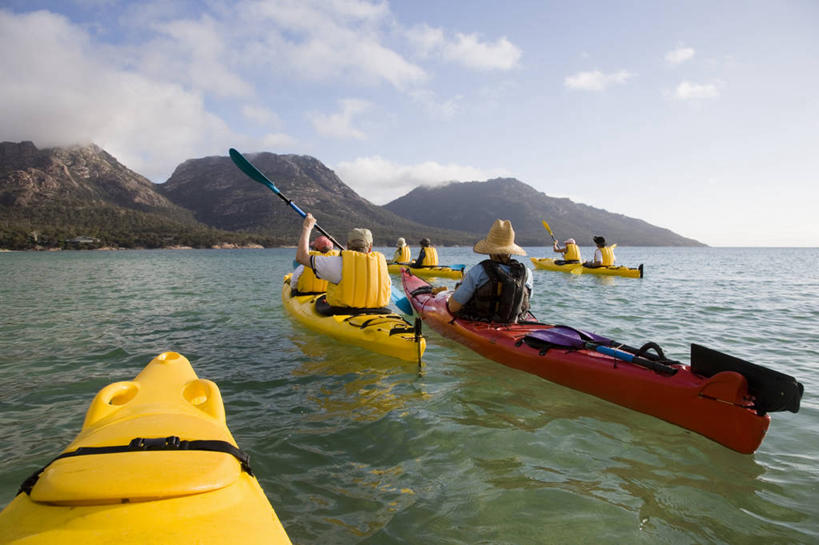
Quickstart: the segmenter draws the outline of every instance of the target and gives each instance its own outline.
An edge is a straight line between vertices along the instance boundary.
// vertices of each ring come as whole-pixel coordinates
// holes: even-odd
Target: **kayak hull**
[[[235,542],[284,545],[291,542],[255,477],[242,469],[239,461],[229,453],[191,450],[158,451],[133,450],[126,452],[92,454],[58,459],[49,464],[29,492],[20,493],[0,514],[0,544],[104,543],[141,544],[178,543],[227,544]],[[64,452],[85,448],[125,445],[137,437],[148,438],[176,436],[185,441],[214,440],[237,446],[226,425],[221,397],[215,383],[197,378],[187,359],[173,352],[166,352],[154,359],[133,381],[116,383],[104,388],[92,402],[80,433]]]
[[[522,341],[527,334],[552,327],[544,324],[495,324],[454,319],[446,307],[447,291],[437,294],[419,293],[413,297],[412,291],[427,284],[422,279],[403,273],[404,290],[414,309],[430,327],[442,335],[459,343],[492,360],[637,411],[657,417],[700,434],[741,453],[752,453],[759,447],[769,426],[770,416],[759,416],[751,407],[746,378],[736,372],[723,372],[707,378],[694,374],[687,365],[672,365],[678,371],[670,376],[588,349],[551,348],[545,351],[528,345]]]
[[[418,361],[427,346],[423,336],[419,336],[417,340],[412,326],[400,315],[393,313],[361,314],[355,315],[343,314],[327,316],[318,313],[315,308],[315,304],[320,294],[290,296],[290,273],[284,277],[281,295],[283,304],[287,312],[298,322],[309,329],[337,339],[347,344],[361,347],[377,353],[398,358],[407,361]]]
[[[463,279],[463,268],[461,267],[455,268],[443,266],[433,267],[422,267],[416,268],[394,263],[387,266],[390,274],[400,275],[403,268],[408,268],[415,275],[421,277],[431,277],[457,279]]]
[[[531,260],[536,269],[562,272],[572,274],[589,274],[607,276],[617,276],[631,278],[643,278],[643,269],[642,265],[635,268],[631,268],[623,266],[593,267],[584,266],[583,264],[556,264],[554,259],[550,258],[538,258],[532,257]]]

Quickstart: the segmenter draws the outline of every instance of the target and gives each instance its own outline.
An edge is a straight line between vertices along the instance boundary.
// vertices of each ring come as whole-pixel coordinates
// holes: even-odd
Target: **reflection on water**
[[[293,250],[12,254],[0,256],[0,428],[0,504],[8,503],[23,478],[58,453],[75,435],[93,395],[108,382],[131,379],[155,354],[174,349],[189,358],[200,377],[215,380],[223,393],[229,426],[241,447],[251,453],[253,468],[294,543],[459,543],[819,543],[819,504],[815,501],[819,474],[819,403],[813,393],[819,390],[819,279],[804,272],[819,269],[819,250],[617,248],[618,261],[628,265],[645,264],[644,280],[534,271],[533,311],[541,320],[576,326],[634,345],[654,340],[673,358],[686,361],[692,340],[799,377],[807,389],[799,414],[775,413],[768,436],[754,456],[740,455],[692,432],[487,360],[425,328],[428,343],[422,374],[414,364],[379,356],[300,329],[285,313],[279,300],[281,277],[292,268]],[[474,265],[481,259],[468,248],[440,248],[442,261]],[[550,248],[527,248],[530,255],[549,255]]]
[[[310,418],[319,419],[342,417],[365,421],[378,420],[391,411],[400,410],[411,401],[420,402],[425,398],[422,384],[418,380],[418,365],[391,358],[373,358],[369,351],[352,347],[339,348],[339,343],[326,337],[307,332],[300,332],[289,337],[304,353],[305,359],[293,371],[293,375],[299,377],[338,377],[331,388],[324,379],[321,386],[311,390],[309,383],[302,386],[308,399],[322,410],[313,414]],[[416,382],[412,390],[407,390],[403,387],[407,381]]]

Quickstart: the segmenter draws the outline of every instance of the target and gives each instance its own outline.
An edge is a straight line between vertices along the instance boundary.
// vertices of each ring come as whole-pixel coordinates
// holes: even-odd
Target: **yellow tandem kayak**
[[[80,433],[62,454],[25,482],[16,498],[0,514],[0,544],[161,544],[174,543],[221,544],[241,543],[287,545],[290,540],[251,470],[246,455],[239,449],[226,424],[224,407],[218,387],[211,381],[198,378],[185,356],[169,351],[154,358],[133,381],[113,383],[102,389],[92,401]]]
[[[392,312],[369,312],[358,314],[340,314],[328,315],[320,314],[316,309],[316,303],[324,294],[291,295],[290,281],[291,273],[284,276],[281,296],[285,309],[299,322],[310,329],[337,339],[349,344],[359,346],[380,354],[391,356],[408,361],[418,361],[425,349],[426,342],[423,336],[415,334],[413,326],[401,316]]]
[[[406,268],[412,272],[414,276],[423,277],[433,277],[457,279],[462,279],[464,272],[464,265],[446,266],[422,267],[410,267],[406,265],[398,263],[393,263],[388,265],[389,274],[400,275],[402,268]]]
[[[574,264],[556,264],[554,259],[550,258],[538,258],[532,257],[531,260],[537,269],[563,272],[571,274],[589,274],[611,276],[617,276],[633,278],[643,278],[643,266],[642,264],[635,268],[631,268],[624,266],[605,266],[591,267],[580,263]]]

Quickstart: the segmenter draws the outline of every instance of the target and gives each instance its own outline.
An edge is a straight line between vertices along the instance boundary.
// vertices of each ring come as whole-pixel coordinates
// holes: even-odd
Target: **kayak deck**
[[[416,336],[413,326],[397,313],[338,314],[327,316],[316,311],[316,301],[324,294],[291,295],[290,280],[291,274],[287,274],[284,278],[281,295],[284,306],[288,313],[301,324],[310,329],[337,339],[346,343],[368,349],[374,352],[408,361],[418,361],[426,347],[426,341],[422,335]]]
[[[393,263],[388,265],[388,270],[390,274],[400,275],[403,268],[407,268],[415,275],[421,277],[432,277],[458,279],[463,279],[464,270],[464,266],[455,266],[451,267],[447,266],[421,267],[409,267],[407,264]]]
[[[624,266],[605,266],[593,267],[587,266],[581,263],[569,264],[557,264],[553,258],[537,258],[530,258],[536,269],[564,272],[571,274],[588,274],[610,276],[616,276],[632,278],[643,278],[644,273],[642,264],[635,268],[631,268]]]
[[[224,408],[218,387],[211,381],[198,379],[187,359],[171,351],[155,357],[133,381],[114,383],[102,389],[93,400],[79,434],[63,452],[71,455],[53,460],[38,474],[31,476],[15,499],[0,514],[0,540],[4,543],[48,544],[53,543],[184,543],[223,544],[236,543],[240,531],[242,543],[291,544],[289,538],[248,465],[240,461],[232,452],[241,453],[226,425]]]
[[[454,318],[446,307],[447,293],[430,294],[423,289],[428,283],[405,272],[402,277],[405,292],[415,310],[432,329],[490,359],[551,381],[662,419],[698,433],[742,453],[753,453],[761,443],[770,423],[769,415],[761,415],[753,409],[753,399],[748,392],[748,382],[742,374],[730,371],[720,372],[708,378],[692,373],[690,366],[676,363],[668,365],[668,375],[587,348],[547,347],[532,346],[524,340],[534,332],[556,327],[540,323],[502,324],[470,321]]]

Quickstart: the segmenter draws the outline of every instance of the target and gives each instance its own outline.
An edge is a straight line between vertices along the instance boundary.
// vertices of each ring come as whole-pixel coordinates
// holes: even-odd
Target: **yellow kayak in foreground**
[[[571,274],[589,274],[611,276],[617,276],[633,278],[643,278],[643,266],[642,264],[635,268],[631,268],[624,266],[608,266],[590,267],[579,263],[575,264],[556,264],[554,259],[550,258],[538,258],[532,257],[531,260],[537,269],[565,272]]]
[[[250,468],[246,455],[239,449],[226,424],[224,407],[218,387],[211,381],[198,378],[185,356],[167,351],[153,359],[133,381],[112,383],[98,393],[88,410],[80,433],[61,455],[25,482],[16,498],[0,514],[0,543],[7,544],[208,544],[291,544],[290,540]]]
[[[418,361],[425,350],[426,342],[422,335],[416,336],[413,326],[401,316],[392,312],[368,312],[357,314],[340,314],[328,315],[320,314],[316,309],[316,303],[324,294],[291,295],[290,281],[291,273],[284,276],[281,296],[284,306],[288,313],[303,325],[312,330],[337,339],[345,343],[365,348],[374,352],[409,361]]]
[[[422,277],[433,277],[457,279],[462,279],[464,272],[464,265],[445,266],[425,267],[411,267],[398,263],[393,263],[388,265],[389,274],[400,275],[402,268],[406,268],[412,272],[415,276]]]

